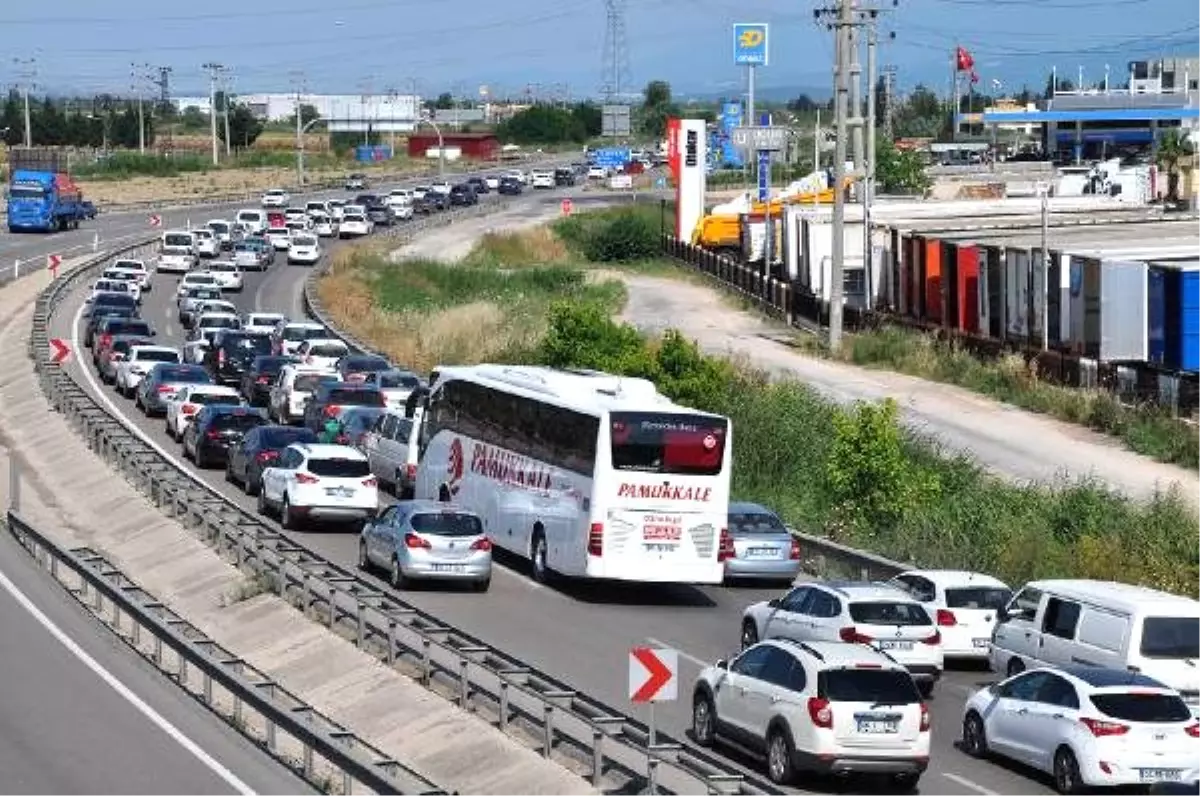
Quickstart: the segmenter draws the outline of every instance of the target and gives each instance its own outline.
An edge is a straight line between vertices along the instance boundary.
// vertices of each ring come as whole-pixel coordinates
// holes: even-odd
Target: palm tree
[[[1180,176],[1180,167],[1185,159],[1189,157],[1195,152],[1190,139],[1184,136],[1176,129],[1168,129],[1159,140],[1155,156],[1157,165],[1167,173],[1168,181],[1167,200],[1176,203],[1179,199],[1178,193]]]

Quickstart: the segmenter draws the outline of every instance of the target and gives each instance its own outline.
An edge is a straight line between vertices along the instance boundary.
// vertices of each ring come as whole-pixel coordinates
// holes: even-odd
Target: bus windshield
[[[722,472],[727,432],[727,420],[715,416],[647,412],[611,412],[610,419],[612,465],[615,470],[664,474],[713,476]]]

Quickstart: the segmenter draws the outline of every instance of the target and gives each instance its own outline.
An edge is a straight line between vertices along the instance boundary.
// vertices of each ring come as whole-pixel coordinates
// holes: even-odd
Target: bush
[[[556,222],[553,230],[566,245],[585,259],[595,263],[619,263],[650,259],[661,255],[660,228],[662,211],[658,206],[645,205],[617,208],[610,210],[577,214]]]

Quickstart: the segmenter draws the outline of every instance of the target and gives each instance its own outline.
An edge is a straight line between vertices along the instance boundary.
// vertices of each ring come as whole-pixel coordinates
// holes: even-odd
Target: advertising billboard
[[[730,168],[740,168],[744,166],[743,151],[734,145],[731,139],[732,131],[743,124],[743,109],[740,102],[727,102],[723,105],[717,131],[717,138],[721,164]]]
[[[768,65],[768,23],[737,23],[733,25],[734,41],[734,61],[736,66],[760,66],[764,67]]]

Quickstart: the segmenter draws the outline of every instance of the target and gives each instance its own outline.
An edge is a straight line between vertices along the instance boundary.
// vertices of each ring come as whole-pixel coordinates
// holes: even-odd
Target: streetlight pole
[[[219,157],[217,123],[216,90],[218,73],[223,67],[219,64],[209,62],[202,67],[210,72],[210,116],[212,160],[214,166],[219,165]]]
[[[440,127],[432,118],[426,116],[418,119],[418,124],[423,121],[433,127],[438,138],[439,160],[439,177],[444,177],[445,171],[445,152],[444,139]]]
[[[305,183],[304,160],[304,150],[305,134],[316,124],[324,120],[318,117],[301,126],[299,120],[297,124],[297,164],[298,184],[302,189]]]

